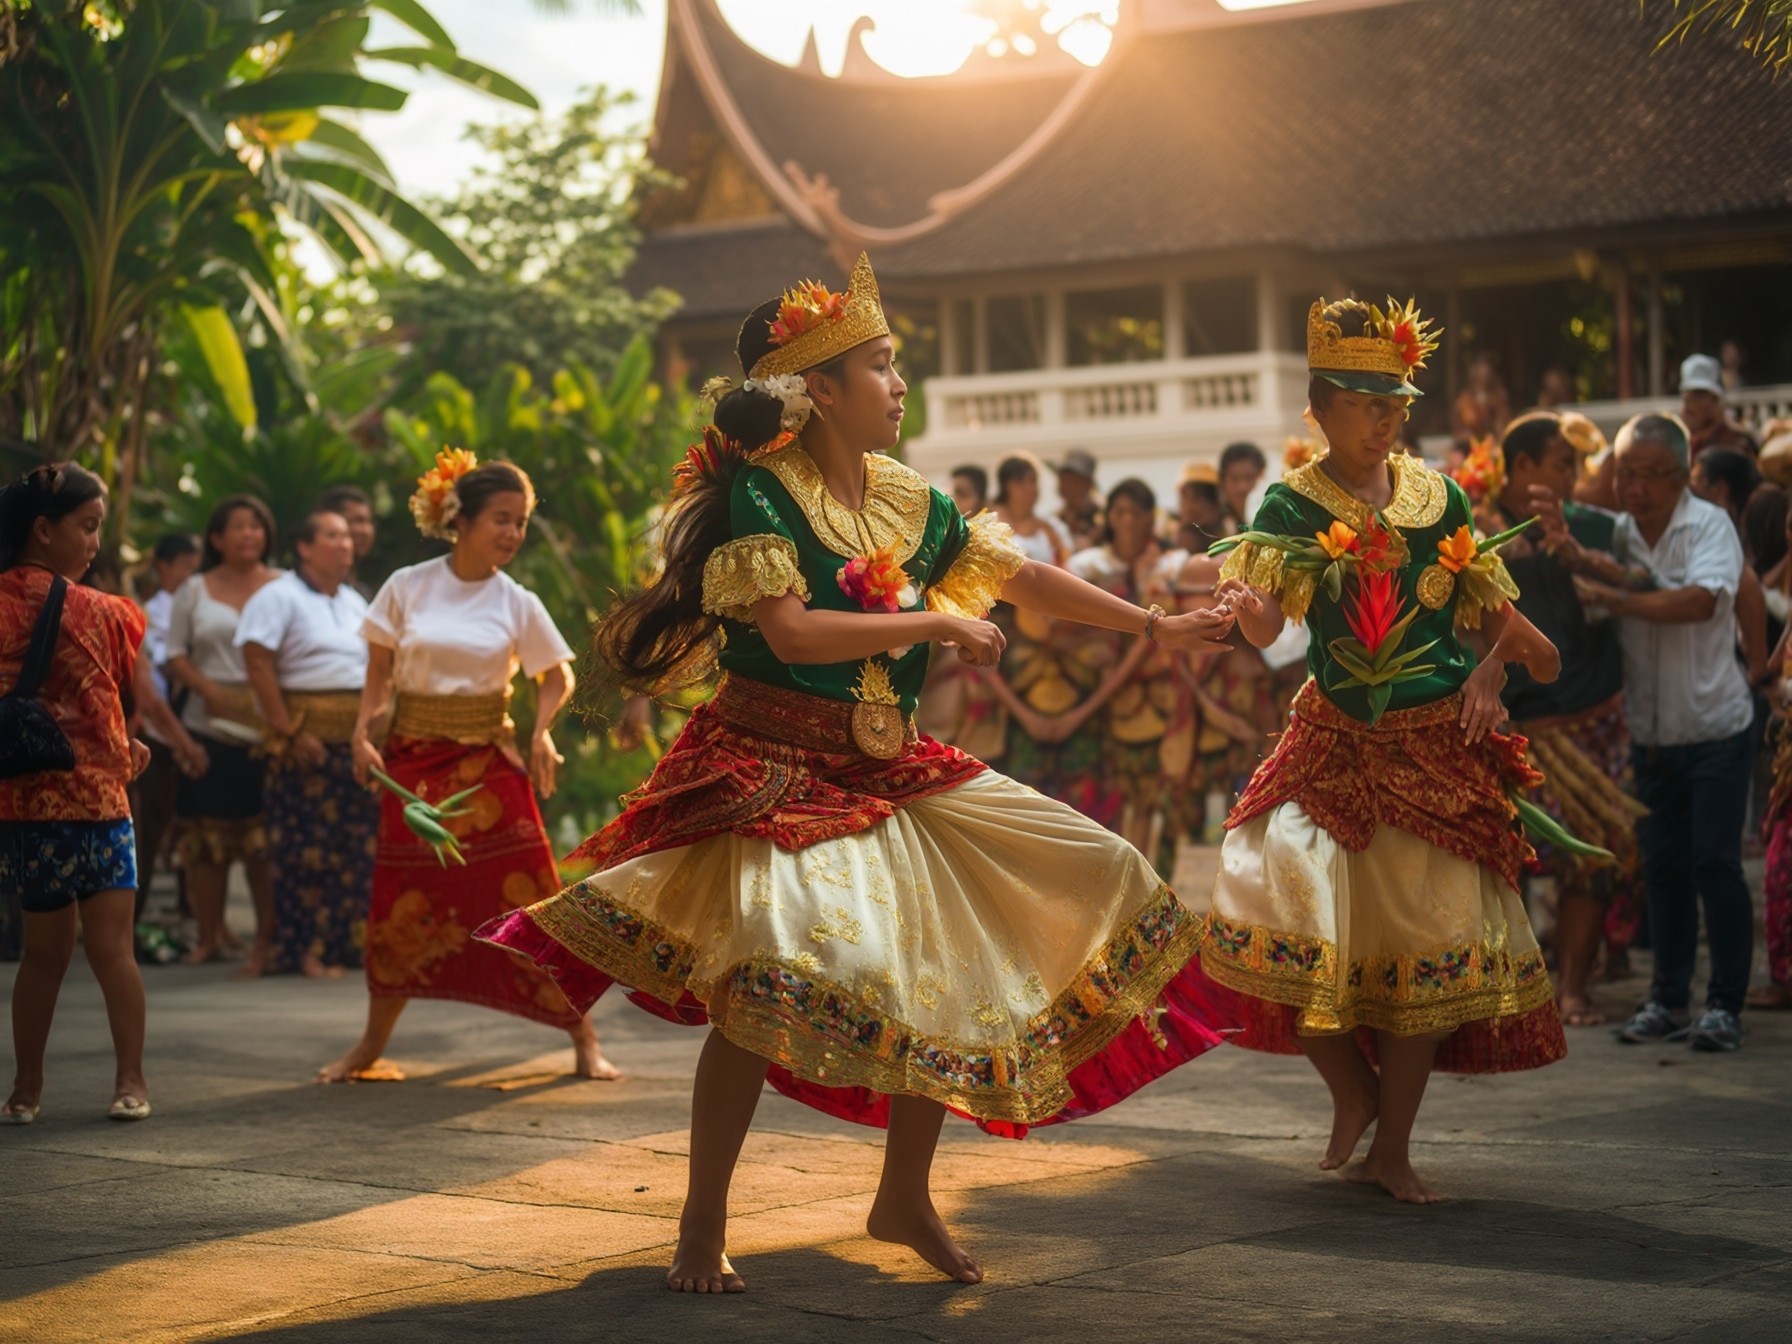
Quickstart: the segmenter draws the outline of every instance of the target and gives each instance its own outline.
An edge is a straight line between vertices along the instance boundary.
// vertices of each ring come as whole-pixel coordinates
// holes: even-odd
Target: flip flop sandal
[[[34,1123],[40,1115],[41,1106],[37,1104],[25,1105],[21,1104],[7,1107],[0,1114],[0,1123],[17,1126],[29,1125]]]
[[[126,1095],[114,1100],[106,1113],[108,1118],[119,1121],[138,1121],[148,1118],[151,1114],[151,1103],[146,1099]]]

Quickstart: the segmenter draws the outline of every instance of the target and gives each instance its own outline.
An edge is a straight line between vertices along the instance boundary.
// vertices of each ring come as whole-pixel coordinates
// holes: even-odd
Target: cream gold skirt
[[[1553,1002],[1545,964],[1517,893],[1487,867],[1459,858],[1405,831],[1383,823],[1362,852],[1351,852],[1310,819],[1298,803],[1287,802],[1227,832],[1201,959],[1210,978],[1242,993],[1300,1010],[1295,1028],[1303,1035],[1336,1033],[1362,1026],[1402,1035],[1451,1030],[1468,1023],[1521,1017]]]
[[[576,999],[581,962],[667,1006],[695,1000],[714,1027],[795,1078],[791,1093],[834,1113],[878,1123],[868,1110],[817,1099],[833,1088],[928,1096],[976,1119],[1021,1126],[1090,1113],[1218,1042],[1199,997],[1210,988],[1191,958],[1201,935],[1200,918],[1184,908],[1138,852],[1083,815],[995,772],[983,772],[948,790],[918,799],[868,829],[794,850],[731,832],[622,862],[523,912],[489,936],[548,965]]]

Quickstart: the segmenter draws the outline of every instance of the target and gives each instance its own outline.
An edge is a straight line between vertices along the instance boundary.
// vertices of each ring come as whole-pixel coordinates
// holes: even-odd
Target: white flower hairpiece
[[[762,392],[779,400],[783,406],[780,422],[781,430],[793,433],[801,429],[815,409],[807,389],[806,378],[801,373],[786,373],[759,379],[749,378],[741,385],[747,390]]]

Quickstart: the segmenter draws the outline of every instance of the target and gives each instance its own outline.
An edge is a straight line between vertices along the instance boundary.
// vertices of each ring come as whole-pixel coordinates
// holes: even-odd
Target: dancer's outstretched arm
[[[979,667],[995,664],[1006,642],[993,623],[927,611],[862,614],[809,608],[794,592],[761,599],[753,605],[753,618],[775,656],[790,665],[826,664],[867,658],[901,646],[929,642],[956,644],[963,660]]]
[[[1015,606],[1035,610],[1053,617],[1130,634],[1145,634],[1148,617],[1147,610],[1057,567],[1030,560],[1003,587],[1002,598]],[[1166,647],[1195,652],[1212,652],[1224,647],[1221,642],[1234,626],[1231,611],[1218,607],[1159,617],[1150,631],[1156,641]]]

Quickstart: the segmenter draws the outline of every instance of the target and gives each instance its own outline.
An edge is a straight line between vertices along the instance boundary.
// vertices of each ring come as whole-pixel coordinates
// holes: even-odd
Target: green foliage
[[[472,252],[396,191],[383,163],[330,109],[396,109],[408,95],[363,73],[370,11],[379,7],[413,28],[426,45],[384,53],[387,62],[429,67],[530,107],[534,99],[513,83],[458,56],[440,26],[413,0],[231,0],[138,0],[128,3],[7,4],[0,57],[0,257],[0,433],[36,442],[46,456],[78,456],[95,464],[116,489],[110,524],[123,534],[144,450],[163,345],[174,326],[191,329],[240,430],[253,431],[240,337],[285,344],[288,375],[303,374],[277,276],[283,222],[306,228],[342,259],[380,259],[369,223],[376,220],[450,270],[476,270]]]
[[[622,284],[637,242],[632,206],[640,187],[659,180],[644,158],[640,139],[607,129],[622,102],[597,89],[557,119],[543,118],[521,125],[470,128],[469,137],[494,158],[456,197],[429,203],[443,223],[481,255],[485,267],[477,272],[448,272],[416,265],[378,279],[382,311],[415,347],[421,368],[448,373],[467,385],[482,385],[505,362],[519,363],[536,383],[546,384],[561,370],[581,365],[606,374],[633,337],[650,331],[673,310],[675,299],[664,291],[636,298]]]
[[[1739,37],[1742,46],[1771,69],[1776,77],[1792,62],[1792,0],[1668,0],[1676,19],[1658,45],[1658,49],[1672,43],[1683,43],[1694,31],[1706,33],[1725,28]],[[1648,0],[1638,0],[1640,13],[1648,14]]]

